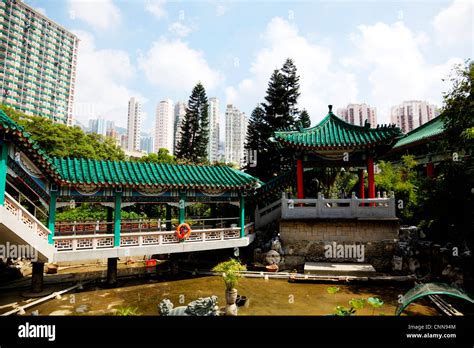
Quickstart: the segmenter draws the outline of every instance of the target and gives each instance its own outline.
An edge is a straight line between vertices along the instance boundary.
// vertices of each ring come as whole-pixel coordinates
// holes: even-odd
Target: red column
[[[431,163],[427,163],[426,170],[427,177],[432,178],[435,176],[434,169],[434,164],[430,162]]]
[[[297,159],[297,199],[303,199],[304,197],[303,175],[303,163],[302,159]]]
[[[363,199],[364,197],[365,199],[365,188],[364,175],[364,171],[363,169],[359,169],[359,173],[358,171],[359,177],[359,198]]]
[[[368,198],[375,198],[375,192],[374,173],[374,161],[372,156],[368,156],[367,161],[368,181]]]

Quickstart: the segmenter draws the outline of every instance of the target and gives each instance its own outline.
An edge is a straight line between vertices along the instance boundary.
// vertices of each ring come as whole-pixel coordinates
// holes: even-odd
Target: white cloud
[[[232,103],[241,108],[247,107],[252,108],[258,103],[263,101],[268,82],[273,69],[280,69],[287,57],[292,57],[300,75],[300,88],[301,94],[298,104],[299,108],[306,108],[311,115],[313,123],[319,120],[327,114],[327,104],[344,105],[349,101],[356,100],[358,92],[354,74],[343,71],[335,67],[330,50],[323,46],[312,43],[298,32],[298,28],[282,18],[276,17],[269,22],[263,35],[263,47],[257,54],[250,68],[251,77],[244,78],[237,86],[227,86],[226,91],[226,98],[228,103]]]
[[[147,0],[145,3],[145,10],[151,13],[155,16],[156,19],[161,19],[167,16],[167,13],[164,7],[165,7],[166,0]]]
[[[81,31],[74,32],[80,39],[78,54],[76,89],[74,108],[74,117],[85,124],[88,118],[93,118],[102,116],[106,119],[115,121],[118,126],[126,126],[127,120],[127,104],[128,100],[131,96],[135,96],[140,100],[147,102],[139,93],[128,88],[126,86],[133,78],[135,74],[135,70],[126,51],[106,49],[96,49],[93,34]]]
[[[193,30],[192,28],[187,26],[180,22],[174,22],[168,27],[168,31],[180,37],[185,37],[190,34]]]
[[[179,39],[175,40],[169,40],[163,37],[153,43],[151,48],[145,55],[139,56],[138,61],[139,67],[144,71],[147,78],[151,83],[164,89],[164,91],[173,92],[180,92],[184,95],[188,95],[195,84],[200,80],[207,90],[212,90],[219,84],[222,78],[221,74],[217,71],[213,70],[208,64],[202,52],[194,50],[188,46],[189,45]]]
[[[474,19],[474,2],[471,0],[456,0],[448,7],[443,10],[434,18],[433,23],[435,31],[437,35],[437,42],[442,47],[448,47],[460,45],[473,45]]]
[[[405,100],[416,99],[428,100],[441,106],[442,94],[448,87],[441,79],[446,77],[453,65],[463,60],[456,58],[451,58],[441,64],[431,64],[427,62],[420,49],[426,40],[423,35],[415,34],[400,21],[392,25],[381,23],[369,26],[365,25],[359,25],[358,32],[351,35],[351,39],[356,48],[353,55],[343,59],[347,68],[355,69],[361,77],[367,76],[370,87],[370,103],[378,107],[378,123],[384,123],[389,122],[389,107]]]
[[[96,30],[102,30],[114,27],[120,23],[121,17],[120,9],[114,4],[112,0],[68,0],[69,6],[69,14],[71,19],[78,19],[84,21]]]

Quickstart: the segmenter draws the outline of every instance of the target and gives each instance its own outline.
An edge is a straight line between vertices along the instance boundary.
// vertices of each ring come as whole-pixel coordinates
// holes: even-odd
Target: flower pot
[[[237,297],[238,294],[237,289],[234,288],[229,290],[228,288],[226,291],[226,302],[228,305],[232,305],[236,303]]]

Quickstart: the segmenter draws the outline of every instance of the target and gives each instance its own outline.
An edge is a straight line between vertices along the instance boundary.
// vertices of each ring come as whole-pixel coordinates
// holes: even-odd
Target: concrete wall
[[[364,263],[371,263],[379,272],[391,269],[392,258],[395,251],[399,228],[399,220],[337,220],[313,220],[311,221],[280,221],[280,235],[285,253],[285,268],[294,268],[306,262],[358,262],[353,258],[343,258],[339,257],[327,258],[325,246],[335,244],[340,245],[364,245]]]

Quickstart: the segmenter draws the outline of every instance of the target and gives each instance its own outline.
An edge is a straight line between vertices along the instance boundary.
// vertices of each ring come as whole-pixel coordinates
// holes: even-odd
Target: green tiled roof
[[[275,132],[275,139],[287,146],[305,149],[322,150],[326,150],[346,148],[362,148],[380,144],[390,144],[398,137],[402,135],[401,130],[393,125],[379,125],[375,128],[370,128],[367,126],[359,126],[350,124],[339,118],[330,110],[326,117],[316,126],[298,131],[283,131]]]
[[[432,120],[415,129],[408,133],[396,143],[393,149],[397,149],[409,146],[419,142],[426,141],[434,137],[441,135],[444,131],[444,125],[443,121],[441,117],[437,117]]]
[[[54,164],[62,180],[70,184],[84,183],[91,184],[137,186],[163,186],[171,188],[233,188],[252,187],[256,185],[258,179],[245,173],[226,166],[199,165],[142,163],[126,161],[103,161],[87,159],[69,158],[54,158]]]
[[[41,149],[37,142],[33,140],[28,132],[0,110],[0,135],[6,135],[29,156],[59,184],[73,185],[78,184],[97,184],[105,186],[160,186],[170,188],[208,188],[233,189],[254,188],[260,183],[258,179],[245,173],[226,166],[199,165],[142,163],[127,161],[104,161],[81,158],[51,158]]]
[[[40,167],[51,173],[54,169],[52,165],[53,161],[51,157],[46,154],[41,148],[39,144],[31,137],[31,134],[25,131],[24,127],[18,124],[14,121],[4,112],[0,109],[0,134],[6,134],[10,135],[13,139],[17,140],[16,145],[22,149],[26,153],[33,157],[35,157]]]

